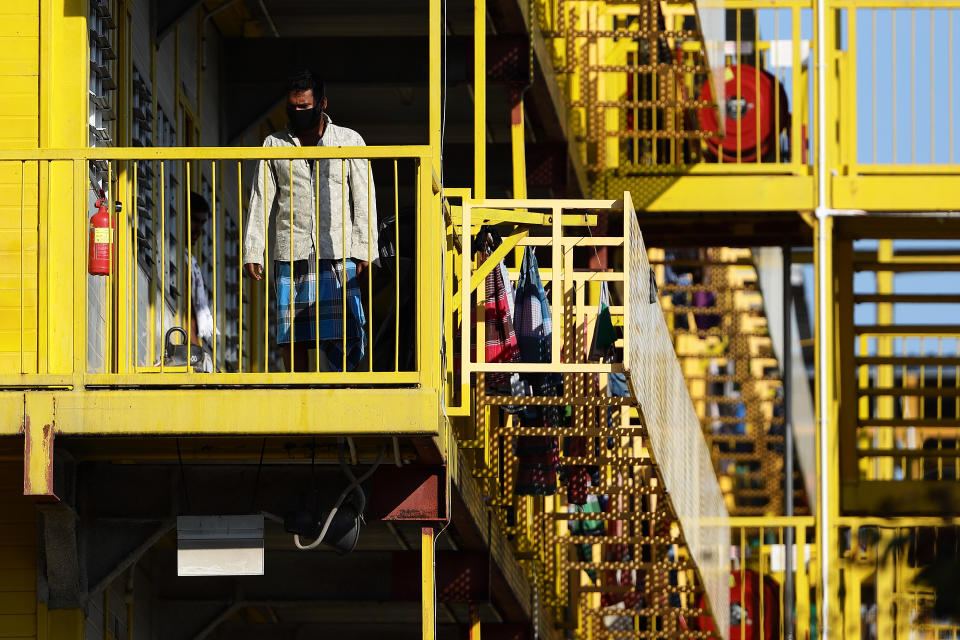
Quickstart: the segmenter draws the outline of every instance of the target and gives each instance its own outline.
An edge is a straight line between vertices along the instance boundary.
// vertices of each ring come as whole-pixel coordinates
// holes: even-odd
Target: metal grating
[[[631,388],[639,404],[653,453],[669,492],[669,497],[681,526],[693,559],[700,571],[720,629],[728,629],[728,568],[729,530],[726,523],[727,512],[708,452],[660,306],[651,269],[637,219],[629,197],[625,196],[625,233],[628,253],[627,324],[629,328],[626,361]]]

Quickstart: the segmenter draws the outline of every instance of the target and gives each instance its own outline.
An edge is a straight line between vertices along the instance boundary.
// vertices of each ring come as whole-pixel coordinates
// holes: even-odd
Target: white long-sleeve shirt
[[[263,264],[266,232],[265,223],[265,210],[275,223],[275,241],[268,258],[282,261],[291,259],[291,216],[293,225],[292,260],[308,259],[315,248],[320,259],[340,259],[344,256],[343,241],[346,230],[346,257],[366,261],[376,259],[378,239],[375,192],[371,173],[368,185],[368,161],[363,159],[280,160],[260,161],[252,187],[244,240],[244,263]],[[326,125],[317,146],[338,147],[366,146],[358,132],[335,125],[325,113]],[[265,139],[263,147],[301,146],[298,138],[289,129],[272,134]],[[345,200],[347,205],[346,216],[343,206]],[[293,174],[291,198],[291,168]]]

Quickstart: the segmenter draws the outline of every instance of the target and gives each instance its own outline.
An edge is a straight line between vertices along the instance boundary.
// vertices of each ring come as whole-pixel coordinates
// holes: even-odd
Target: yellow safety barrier
[[[434,197],[429,146],[338,148],[154,148],[5,151],[0,154],[0,172],[19,175],[19,283],[5,292],[15,294],[19,340],[0,344],[0,386],[108,386],[289,385],[336,384],[408,386],[437,386],[435,345],[439,329],[439,270],[430,266],[439,256],[438,229],[430,223]],[[348,296],[337,294],[341,307],[327,309],[333,319],[310,313],[316,339],[309,346],[320,353],[320,321],[335,324],[341,362],[292,362],[293,371],[286,371],[276,339],[273,236],[270,219],[288,216],[292,245],[294,225],[293,199],[288,211],[265,211],[263,281],[243,277],[243,253],[251,184],[259,161],[309,163],[312,168],[312,229],[305,229],[316,248],[324,225],[320,197],[321,165],[366,172],[367,193],[361,194],[342,177],[336,195],[345,219],[337,222],[346,235],[347,198],[362,204],[378,203],[379,219],[371,215],[354,232],[361,240],[343,237],[340,242],[367,245],[369,268],[354,281],[362,300],[359,311],[346,309]],[[179,327],[190,337],[197,305],[204,305],[212,320],[212,335],[193,343],[205,353],[206,373],[193,364],[173,364],[164,355],[164,334]],[[109,276],[87,275],[88,220],[102,189],[115,229],[110,235]],[[72,227],[67,230],[50,227],[50,174],[66,172],[73,176]],[[347,362],[348,319],[360,315],[364,357],[358,362]],[[191,192],[202,196],[211,209],[201,234],[194,233]],[[50,301],[48,278],[72,279],[73,301]],[[54,306],[74,317],[53,317],[49,311]],[[206,301],[193,288],[202,280]],[[303,326],[297,322],[291,327],[294,337]],[[72,340],[60,340],[69,326]],[[345,256],[339,269],[348,269]]]
[[[629,627],[638,633],[683,637],[689,619],[713,616],[722,630],[727,628],[728,531],[725,508],[713,469],[666,327],[629,193],[620,200],[472,200],[466,192],[449,193],[448,215],[446,300],[448,403],[460,447],[467,455],[473,475],[481,479],[490,506],[520,552],[539,598],[557,620],[585,637],[614,637]],[[539,274],[550,300],[551,338],[537,362],[487,362],[487,318],[493,295],[488,279],[504,272],[511,283],[521,275],[517,247],[538,249]],[[590,357],[591,337],[598,323],[600,284],[608,285],[611,323],[622,330],[610,358]],[[502,390],[504,379],[516,374],[556,375],[556,394],[528,396]],[[555,448],[557,471],[546,460],[543,479],[530,481],[530,446]],[[581,489],[609,502],[602,513],[583,511]],[[473,251],[496,228],[502,243],[477,257]],[[622,234],[592,235],[602,217],[612,229],[622,224]],[[545,414],[543,419],[515,413],[521,407]],[[558,494],[557,473],[561,484],[578,495]],[[584,474],[599,469],[588,490]],[[614,393],[614,376],[620,376],[622,392]],[[588,558],[583,547],[597,547]],[[696,604],[699,593],[709,597]]]

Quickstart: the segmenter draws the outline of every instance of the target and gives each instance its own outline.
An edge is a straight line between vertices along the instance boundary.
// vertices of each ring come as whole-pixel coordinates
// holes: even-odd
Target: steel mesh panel
[[[726,633],[729,628],[729,571],[728,566],[729,532],[726,509],[710,456],[680,368],[656,292],[651,303],[651,269],[635,212],[627,196],[624,214],[628,276],[626,280],[627,296],[625,311],[629,338],[626,346],[625,361],[632,392],[637,400],[653,454],[692,557],[700,571],[718,627]]]

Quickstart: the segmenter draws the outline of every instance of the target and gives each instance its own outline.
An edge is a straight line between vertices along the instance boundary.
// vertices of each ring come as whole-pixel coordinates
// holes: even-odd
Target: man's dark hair
[[[190,200],[191,214],[196,215],[200,214],[207,215],[211,213],[211,209],[209,204],[203,196],[196,192],[190,192]]]
[[[294,72],[287,78],[286,92],[301,92],[309,90],[313,91],[314,99],[318,101],[325,96],[325,89],[323,80],[309,69],[302,69]]]

